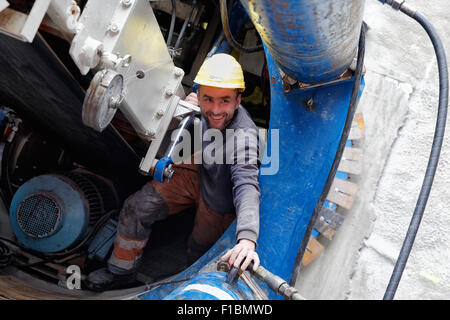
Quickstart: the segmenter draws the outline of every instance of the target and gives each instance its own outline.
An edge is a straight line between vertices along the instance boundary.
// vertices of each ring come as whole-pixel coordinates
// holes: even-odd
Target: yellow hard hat
[[[237,89],[245,90],[245,85],[243,73],[241,66],[232,55],[220,53],[212,56],[206,59],[200,68],[194,81],[195,84],[215,87],[224,88]]]

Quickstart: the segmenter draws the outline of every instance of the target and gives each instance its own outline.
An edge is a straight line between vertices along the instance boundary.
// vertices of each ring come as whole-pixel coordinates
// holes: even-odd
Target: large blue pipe
[[[364,0],[241,0],[265,44],[279,67],[288,75],[297,80],[304,83],[315,84],[332,80],[338,77],[348,68],[356,54],[363,16]]]

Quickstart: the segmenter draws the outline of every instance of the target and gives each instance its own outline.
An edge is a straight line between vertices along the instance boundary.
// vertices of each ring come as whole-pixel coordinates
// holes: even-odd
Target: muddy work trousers
[[[235,213],[221,214],[215,212],[206,205],[201,194],[198,176],[197,164],[183,164],[174,166],[175,172],[172,179],[168,182],[161,183],[154,181],[147,183],[138,191],[127,198],[120,212],[117,235],[115,239],[113,252],[108,262],[109,269],[116,273],[125,273],[135,271],[150,235],[152,224],[157,221],[167,218],[169,215],[178,213],[190,207],[196,207],[196,213],[192,233],[188,241],[188,264],[192,263],[208,250],[210,246],[216,242],[235,218]]]

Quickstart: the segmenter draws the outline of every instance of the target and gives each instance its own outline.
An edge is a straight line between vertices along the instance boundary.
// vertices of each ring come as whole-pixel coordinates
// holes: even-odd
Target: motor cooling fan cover
[[[38,251],[48,253],[61,251],[69,247],[85,235],[88,229],[89,219],[89,213],[87,205],[82,193],[76,185],[71,180],[59,175],[43,175],[34,178],[28,181],[21,186],[15,194],[10,205],[10,223],[14,233],[20,242],[26,247]]]

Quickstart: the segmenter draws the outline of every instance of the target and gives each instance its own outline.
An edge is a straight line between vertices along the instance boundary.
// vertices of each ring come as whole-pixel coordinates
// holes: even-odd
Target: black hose
[[[365,41],[366,25],[363,21],[361,28],[358,46],[357,62],[351,96],[346,121],[344,125],[343,131],[335,157],[324,187],[318,202],[317,203],[309,223],[299,250],[290,279],[290,285],[294,286],[298,275],[300,271],[301,263],[302,259],[316,220],[317,220],[320,210],[323,206],[334,179],[344,151],[348,138],[354,116],[356,110],[362,77],[365,53]]]
[[[432,185],[438,162],[443,141],[447,116],[448,100],[448,70],[445,52],[443,45],[433,26],[428,22],[426,18],[419,13],[405,7],[400,4],[400,10],[418,22],[425,30],[430,38],[434,48],[437,60],[439,75],[439,100],[437,120],[431,151],[423,183],[409,227],[398,258],[383,299],[388,300],[393,299],[409,256],[425,209]],[[388,3],[394,5],[393,0]]]
[[[188,13],[178,37],[174,47],[174,50],[177,50],[179,47],[183,38],[186,28],[190,20],[194,9],[196,5],[197,0],[193,0],[192,3],[190,10]]]
[[[227,0],[220,0],[220,11],[223,30],[226,40],[236,49],[243,52],[250,53],[259,51],[263,49],[263,45],[261,44],[257,46],[251,47],[245,47],[238,43],[234,38],[231,32],[229,24],[229,21],[227,5]]]
[[[166,43],[167,46],[170,46],[172,39],[174,28],[176,20],[176,1],[174,0],[172,0],[172,5],[171,20],[168,37]]]

